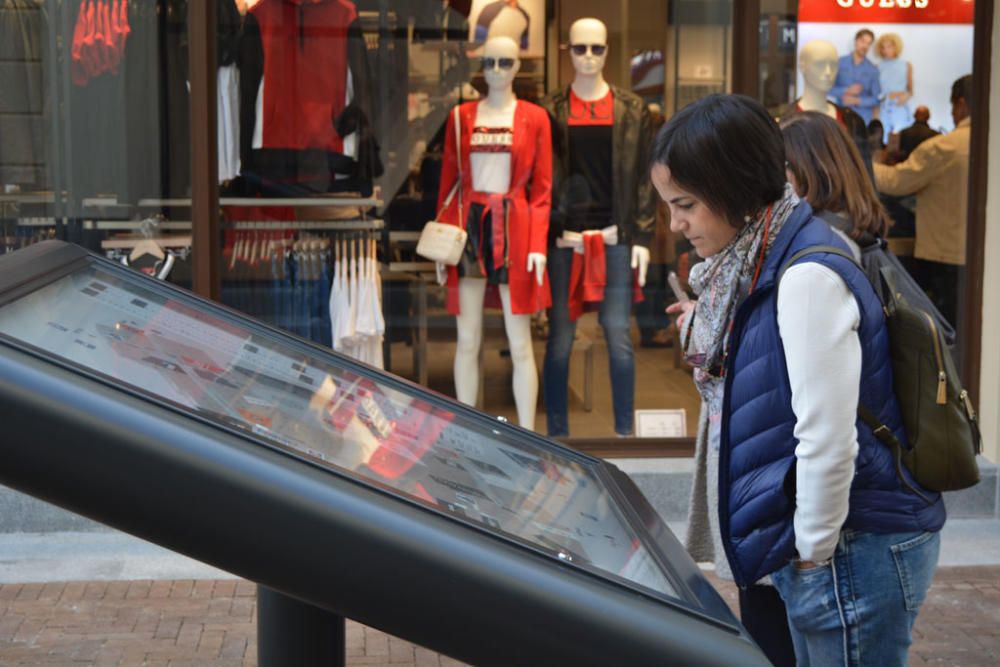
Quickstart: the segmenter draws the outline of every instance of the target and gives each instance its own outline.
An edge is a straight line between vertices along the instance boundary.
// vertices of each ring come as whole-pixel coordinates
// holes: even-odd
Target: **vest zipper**
[[[947,403],[947,376],[944,367],[944,363],[937,326],[932,316],[924,311],[922,313],[928,322],[933,335],[934,350],[938,369],[938,384],[936,402],[939,406]]]

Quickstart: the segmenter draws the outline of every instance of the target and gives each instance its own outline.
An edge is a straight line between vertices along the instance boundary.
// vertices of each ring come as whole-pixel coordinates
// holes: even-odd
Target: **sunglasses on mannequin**
[[[572,44],[570,47],[573,53],[578,56],[582,56],[586,55],[589,49],[592,54],[596,56],[603,56],[607,49],[607,45],[599,44]]]
[[[500,58],[498,59],[490,57],[484,57],[481,61],[483,70],[491,70],[498,66],[502,70],[509,70],[513,68],[516,61],[512,58]]]

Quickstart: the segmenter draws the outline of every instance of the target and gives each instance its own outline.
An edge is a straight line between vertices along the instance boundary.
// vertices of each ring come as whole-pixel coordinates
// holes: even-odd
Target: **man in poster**
[[[874,111],[878,106],[881,93],[878,68],[866,57],[874,39],[874,34],[869,28],[861,28],[855,35],[853,52],[840,58],[839,62],[837,78],[830,94],[838,103],[855,111],[864,119],[866,125],[872,121]]]

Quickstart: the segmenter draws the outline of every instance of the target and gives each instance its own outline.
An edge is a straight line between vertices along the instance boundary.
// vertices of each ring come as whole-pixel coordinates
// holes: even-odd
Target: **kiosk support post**
[[[275,591],[259,584],[257,588],[258,664],[262,667],[283,667],[289,665],[304,667],[345,667],[346,640],[345,619],[333,613]]]

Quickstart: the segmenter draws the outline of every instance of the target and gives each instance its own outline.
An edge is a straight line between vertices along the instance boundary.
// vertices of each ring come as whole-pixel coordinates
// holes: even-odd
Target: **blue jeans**
[[[940,534],[927,532],[876,534],[844,530],[831,563],[800,571],[790,564],[772,574],[773,583],[784,600],[796,656],[798,667],[823,667],[827,665],[888,667],[906,665],[915,620],[932,582],[940,548]]]
[[[630,332],[630,319],[633,295],[633,273],[630,266],[631,253],[628,245],[606,246],[606,262],[607,272],[604,299],[599,308],[599,321],[603,329],[607,345],[614,411],[615,432],[621,435],[629,435],[633,429],[635,367],[634,354]],[[552,306],[549,314],[550,328],[543,368],[544,399],[547,416],[548,435],[554,437],[569,435],[567,401],[570,358],[577,324],[569,320],[568,299],[573,249],[551,247],[548,256],[548,272],[552,294]]]

